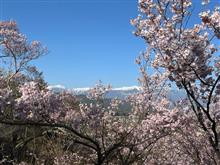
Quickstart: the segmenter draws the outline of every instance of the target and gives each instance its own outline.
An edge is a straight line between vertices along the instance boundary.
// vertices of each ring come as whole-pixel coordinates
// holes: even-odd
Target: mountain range
[[[107,94],[104,96],[109,99],[115,98],[124,99],[130,95],[139,93],[140,91],[141,93],[141,87],[137,86],[127,86],[129,87],[112,88],[109,92],[108,90]],[[75,95],[79,96],[79,95],[83,96],[82,95],[86,96],[91,88],[88,87],[84,88],[74,88],[70,89],[63,87],[65,86],[59,85],[55,85],[47,87],[55,92],[61,92],[65,90],[67,90],[71,92]],[[170,100],[175,101],[182,99],[180,98],[185,98],[186,96],[185,92],[181,90],[170,90],[167,95],[167,96]]]

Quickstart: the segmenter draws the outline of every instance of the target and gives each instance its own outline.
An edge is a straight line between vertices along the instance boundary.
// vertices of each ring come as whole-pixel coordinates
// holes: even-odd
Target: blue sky
[[[141,51],[145,50],[144,41],[136,37],[131,33],[134,29],[130,24],[130,19],[134,18],[138,15],[137,0],[0,0],[0,20],[16,20],[20,29],[30,40],[38,40],[48,47],[50,53],[34,62],[34,63],[44,74],[45,79],[50,85],[61,84],[69,88],[93,86],[98,80],[102,80],[106,84],[110,83],[115,87],[137,85],[138,69],[134,61]],[[200,3],[200,0],[195,0],[195,2]]]
[[[31,40],[38,40],[48,47],[50,53],[34,62],[44,74],[45,80],[51,84],[61,84],[67,87],[80,87],[93,86],[98,80],[102,80],[106,84],[110,83],[115,87],[137,85],[138,69],[134,61],[138,54],[145,49],[143,40],[136,37],[132,34],[133,28],[130,24],[130,19],[134,18],[138,15],[137,8],[137,0],[48,0],[1,0],[1,20],[7,20],[11,19],[17,21],[20,30]]]

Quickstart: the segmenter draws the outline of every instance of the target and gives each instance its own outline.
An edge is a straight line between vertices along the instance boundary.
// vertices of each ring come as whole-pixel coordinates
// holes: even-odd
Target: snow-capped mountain
[[[139,92],[140,91],[140,87],[136,86],[130,86],[128,87],[112,88],[111,90],[107,92],[105,97],[108,98],[116,98],[116,97],[121,99],[125,99],[128,96],[132,94],[135,94]],[[89,91],[92,88],[86,87],[88,88],[75,88],[73,89],[73,93],[77,95],[87,95]]]
[[[140,92],[141,88],[138,86],[128,86],[130,87],[126,87],[112,88],[108,93],[107,91],[106,98],[116,98],[116,97],[121,99],[125,99],[128,96],[132,94],[136,94],[136,93]],[[87,95],[89,91],[92,88],[88,87],[82,88],[78,88],[68,89],[61,85],[51,85],[53,86],[49,86],[48,89],[53,90],[55,92],[60,92],[66,89],[67,90],[71,91],[73,94],[78,95]]]
[[[141,93],[141,87],[137,86],[130,86],[126,87],[113,88],[109,91],[108,91],[105,97],[108,98],[115,98],[124,99],[130,95],[139,93],[140,91]],[[65,86],[59,85],[48,86],[49,89],[54,91],[55,92],[62,92],[63,90],[67,90],[72,92],[75,95],[87,95],[89,91],[92,88],[88,87],[82,88],[76,88],[70,89],[63,87]],[[170,100],[174,101],[179,100],[186,97],[186,95],[183,91],[179,90],[171,90],[167,95]]]

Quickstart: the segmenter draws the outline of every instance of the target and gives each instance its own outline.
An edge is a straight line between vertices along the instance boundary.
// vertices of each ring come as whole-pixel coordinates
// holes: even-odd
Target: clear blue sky
[[[50,84],[61,84],[70,87],[80,87],[93,86],[98,80],[102,80],[106,84],[110,83],[115,87],[137,85],[138,69],[135,63],[135,59],[141,51],[145,50],[144,41],[134,36],[131,32],[135,29],[130,25],[130,19],[134,18],[138,15],[137,8],[137,0],[1,0],[1,20],[7,20],[11,19],[17,21],[20,30],[31,40],[38,40],[48,47],[50,53],[35,62],[38,67],[44,74],[46,81]]]
[[[141,51],[145,50],[144,41],[136,37],[131,33],[134,29],[130,24],[130,19],[134,18],[138,15],[137,0],[0,0],[1,20],[16,20],[21,30],[31,40],[38,40],[48,47],[50,53],[34,62],[40,70],[44,72],[44,76],[47,82],[52,85],[61,84],[67,87],[82,87],[93,86],[98,80],[102,80],[106,84],[110,83],[115,87],[137,85],[138,69],[134,61]],[[201,6],[197,6],[195,10],[199,10]],[[197,3],[200,3],[200,0],[193,0]],[[214,0],[214,3],[219,2]]]

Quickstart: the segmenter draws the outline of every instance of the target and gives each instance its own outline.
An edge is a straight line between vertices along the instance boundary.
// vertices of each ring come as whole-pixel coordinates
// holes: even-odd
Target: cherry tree
[[[41,42],[35,41],[29,43],[26,37],[19,30],[16,23],[17,22],[11,21],[7,22],[1,22],[0,25],[0,42],[2,54],[0,57],[5,59],[4,60],[8,65],[13,67],[9,69],[15,74],[22,70],[27,69],[28,65],[29,62],[40,57],[42,55],[46,53],[47,51],[46,47],[42,46]]]
[[[202,131],[205,134],[210,145],[215,154],[215,159],[218,165],[220,161],[219,136],[219,86],[219,81],[220,77],[219,72],[219,62],[217,41],[219,39],[220,29],[220,15],[219,8],[215,7],[212,11],[207,10],[209,1],[202,1],[202,4],[206,6],[202,12],[198,14],[198,18],[200,18],[200,23],[193,25],[188,24],[194,18],[191,18],[193,14],[193,5],[191,0],[182,0],[178,1],[174,0],[162,0],[158,1],[150,0],[139,0],[139,6],[140,14],[136,19],[132,20],[132,23],[136,28],[135,34],[144,39],[148,47],[146,52],[141,57],[137,59],[137,63],[141,66],[141,71],[142,75],[141,83],[145,84],[147,80],[146,78],[147,72],[146,66],[154,69],[163,76],[165,76],[165,84],[167,84],[176,85],[176,87],[185,91],[188,98],[189,103],[187,110],[195,112],[192,114],[196,117],[198,126],[198,132]],[[192,132],[188,130],[186,133],[190,134]],[[194,143],[198,140],[194,139]],[[203,154],[205,154],[205,149]]]
[[[102,164],[110,162],[118,163],[118,161],[127,162],[132,158],[132,162],[137,161],[140,156],[134,155],[133,152],[135,146],[140,145],[134,138],[139,134],[134,132],[134,128],[138,125],[129,121],[129,117],[117,116],[115,112],[117,111],[120,101],[116,99],[112,100],[111,104],[106,107],[103,103],[103,95],[109,89],[99,84],[95,88],[91,90],[89,97],[94,102],[90,104],[81,104],[77,105],[77,100],[72,94],[66,91],[61,93],[55,93],[47,88],[46,84],[39,81],[39,76],[36,69],[28,64],[35,59],[46,53],[46,49],[40,43],[36,41],[29,43],[25,36],[19,32],[18,28],[15,22],[9,22],[1,22],[0,27],[0,34],[2,54],[1,56],[2,62],[2,67],[4,71],[1,76],[0,106],[1,108],[0,123],[8,126],[4,127],[10,126],[19,128],[13,136],[13,146],[17,153],[21,152],[27,145],[38,138],[52,136],[50,135],[58,136],[62,145],[61,150],[65,151],[61,155],[57,155],[54,161],[60,164],[60,160],[67,159],[72,160],[78,163]],[[9,159],[8,156],[2,157],[2,163],[18,163],[23,160],[15,156],[13,150]],[[23,127],[41,128],[36,132],[27,137],[23,137],[21,129]],[[32,159],[45,164],[44,160],[38,160],[39,158],[33,148],[27,152],[29,153],[24,153],[24,157],[29,157],[33,154]],[[130,148],[130,151],[124,157],[125,150]],[[27,75],[25,71],[29,71],[33,76]],[[61,162],[68,164],[68,160]]]
[[[0,65],[0,95],[1,99],[0,104],[1,109],[0,116],[1,120],[5,119],[12,120],[16,116],[15,112],[15,108],[16,100],[19,96],[19,87],[26,82],[31,81],[35,81],[39,83],[39,86],[44,87],[42,86],[46,85],[42,77],[42,73],[39,72],[35,67],[30,65],[31,61],[47,53],[47,49],[41,43],[37,41],[29,42],[25,36],[19,30],[17,25],[15,21],[7,21],[3,22],[0,22]],[[19,155],[21,152],[12,153],[15,151],[11,150],[17,144],[13,143],[23,136],[24,132],[24,129],[19,127],[9,127],[2,125],[1,128],[2,135],[1,137],[1,163],[5,163],[3,162],[5,156],[12,160],[15,155]],[[11,137],[4,137],[4,134],[11,134]],[[13,163],[8,161],[7,163]],[[13,139],[13,141],[10,140]]]

